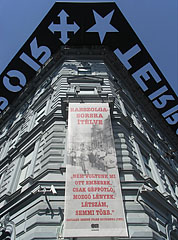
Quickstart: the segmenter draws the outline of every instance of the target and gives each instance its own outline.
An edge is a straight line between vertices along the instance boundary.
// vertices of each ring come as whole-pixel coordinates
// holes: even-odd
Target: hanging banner
[[[67,153],[67,157],[65,208],[64,237],[92,237],[111,236],[126,237],[128,236],[123,204],[120,182],[119,177],[111,123],[110,116],[110,111],[108,103],[70,103],[69,106]]]

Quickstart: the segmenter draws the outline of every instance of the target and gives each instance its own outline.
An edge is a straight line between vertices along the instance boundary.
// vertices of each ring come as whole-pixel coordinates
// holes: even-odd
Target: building
[[[11,235],[11,239],[23,240],[52,239],[62,239],[64,212],[66,167],[66,144],[68,124],[67,119],[69,102],[108,102],[110,106],[117,161],[121,184],[126,220],[129,236],[128,238],[114,237],[102,237],[103,240],[129,239],[138,240],[176,240],[178,236],[178,207],[178,168],[177,137],[142,92],[140,88],[115,55],[105,47],[77,48],[62,47],[59,53],[52,57],[36,75],[21,94],[1,118],[0,133],[0,204],[1,234],[0,239],[7,239],[6,236]],[[96,144],[97,129],[93,129],[94,144]],[[87,239],[98,239],[96,237]],[[110,138],[106,133],[106,137]]]

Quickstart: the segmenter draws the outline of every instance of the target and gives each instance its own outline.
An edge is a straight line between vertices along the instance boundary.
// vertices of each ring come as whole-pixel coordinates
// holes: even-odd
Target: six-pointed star
[[[102,43],[105,37],[107,31],[108,32],[120,32],[110,24],[110,22],[112,18],[114,10],[104,17],[100,16],[98,13],[93,10],[94,15],[96,24],[91,27],[91,28],[86,31],[89,32],[98,32],[99,34],[100,39],[101,43]]]

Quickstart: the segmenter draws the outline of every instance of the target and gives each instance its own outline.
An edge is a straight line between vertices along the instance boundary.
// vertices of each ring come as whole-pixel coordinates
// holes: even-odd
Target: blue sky
[[[115,1],[125,17],[128,21],[147,50],[165,77],[178,96],[178,0],[115,0]],[[54,0],[0,0],[0,73],[2,72],[11,60],[36,28],[56,1]],[[103,0],[99,1],[85,0],[80,0],[76,2],[103,2]],[[106,2],[112,2],[114,1],[108,0]]]

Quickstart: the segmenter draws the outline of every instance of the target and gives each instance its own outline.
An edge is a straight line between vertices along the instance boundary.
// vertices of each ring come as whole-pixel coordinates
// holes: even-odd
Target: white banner
[[[126,237],[128,236],[123,205],[120,182],[118,173],[116,156],[110,116],[110,111],[108,103],[70,103],[69,106],[68,132],[67,153],[66,189],[65,202],[65,208],[64,237],[92,237],[111,236]]]

